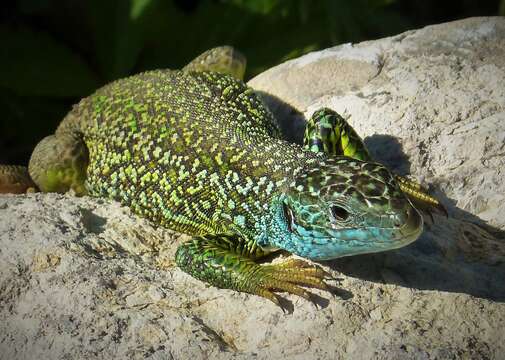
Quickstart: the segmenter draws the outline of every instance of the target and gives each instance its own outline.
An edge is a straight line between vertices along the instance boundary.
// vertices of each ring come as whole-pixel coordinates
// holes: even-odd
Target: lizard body
[[[258,265],[255,261],[275,249],[283,249],[306,258],[318,260],[398,248],[415,240],[422,231],[423,219],[407,198],[395,177],[383,166],[366,157],[320,149],[314,143],[304,147],[283,140],[273,117],[249,87],[231,75],[214,72],[216,61],[202,55],[182,71],[166,70],[151,71],[116,81],[100,89],[77,104],[61,123],[54,135],[42,140],[34,151],[29,168],[31,177],[42,191],[65,191],[72,187],[77,193],[115,199],[128,206],[136,213],[162,226],[195,236],[179,247],[176,257],[177,264],[188,273],[213,285],[257,294],[278,302],[271,290],[283,290],[308,298],[308,293],[298,285],[326,288],[323,271],[300,260],[292,260],[279,264]],[[219,71],[242,77],[241,57],[228,54],[228,65],[219,64]],[[360,146],[358,141],[341,136],[339,141]],[[330,109],[317,114],[325,119]]]

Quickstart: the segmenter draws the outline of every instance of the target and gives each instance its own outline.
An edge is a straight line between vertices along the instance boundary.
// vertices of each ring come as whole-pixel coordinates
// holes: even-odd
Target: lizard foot
[[[278,298],[273,291],[283,291],[300,296],[305,299],[310,301],[312,294],[300,286],[306,286],[326,290],[330,290],[329,286],[324,282],[325,277],[330,279],[331,275],[319,267],[310,264],[302,260],[293,258],[280,263],[272,264],[260,265],[254,275],[254,279],[249,280],[251,287],[248,292],[264,297],[275,303],[276,305],[281,306]]]
[[[176,253],[176,263],[184,271],[198,279],[221,288],[226,288],[258,295],[268,299],[282,308],[278,298],[273,291],[283,291],[300,296],[311,301],[311,293],[301,287],[306,286],[330,291],[330,286],[325,283],[323,279],[332,277],[326,271],[305,261],[293,258],[275,264],[269,263],[259,264],[254,260],[264,254],[249,253],[249,256],[245,256],[244,243],[241,238],[224,235],[209,235],[195,237],[179,247]]]

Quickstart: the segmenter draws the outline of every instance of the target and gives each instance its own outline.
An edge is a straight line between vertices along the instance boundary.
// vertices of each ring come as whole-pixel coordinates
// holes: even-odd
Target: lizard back
[[[148,72],[114,82],[100,89],[96,93],[80,102],[60,125],[58,131],[77,131],[81,133],[89,152],[86,186],[90,194],[116,199],[129,206],[136,212],[164,226],[190,234],[221,233],[230,232],[230,227],[250,229],[270,197],[302,168],[305,160],[318,157],[298,146],[279,139],[279,131],[271,114],[247,86],[229,76],[212,73],[163,70]]]

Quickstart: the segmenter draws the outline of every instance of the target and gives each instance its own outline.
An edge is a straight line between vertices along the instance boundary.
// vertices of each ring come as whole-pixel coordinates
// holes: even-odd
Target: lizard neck
[[[233,180],[234,172],[229,170],[223,177],[227,189],[222,200],[227,199],[228,205],[232,202],[232,208],[226,206],[226,201],[221,201],[225,205],[218,210],[228,229],[256,243],[265,248],[270,247],[271,226],[275,224],[273,217],[278,216],[273,209],[278,209],[278,204],[297,176],[315,166],[325,159],[326,155],[305,150],[301,146],[276,139],[268,138],[268,141],[258,144],[250,149],[244,162],[247,166],[241,166],[240,177],[236,176],[237,182],[235,186],[229,179]],[[235,202],[236,198],[241,200]]]

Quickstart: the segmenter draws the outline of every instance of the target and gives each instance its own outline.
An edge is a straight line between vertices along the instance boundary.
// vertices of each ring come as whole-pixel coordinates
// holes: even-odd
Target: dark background
[[[426,25],[474,16],[505,15],[505,0],[453,0],[447,1],[425,0],[132,0],[20,0],[3,2],[0,11],[0,163],[26,164],[34,145],[44,136],[53,132],[56,126],[73,104],[107,82],[133,73],[156,68],[179,68],[206,49],[219,45],[228,44],[239,48],[248,58],[247,79],[274,65],[308,52],[347,42],[355,42],[383,37]]]

